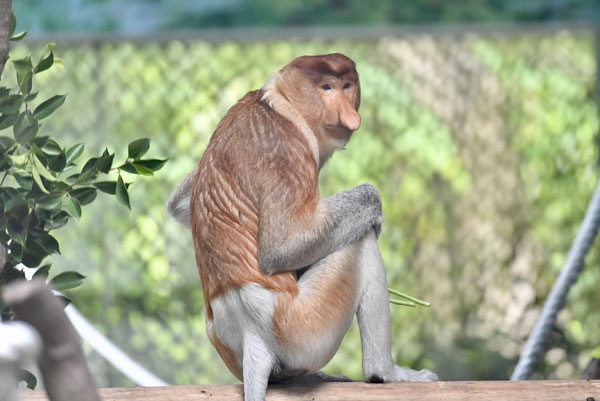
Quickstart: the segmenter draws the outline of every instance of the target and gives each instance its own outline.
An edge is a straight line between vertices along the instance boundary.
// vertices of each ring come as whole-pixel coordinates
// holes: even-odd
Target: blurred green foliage
[[[184,1],[160,0],[132,0],[125,2],[102,0],[55,0],[51,2],[35,0],[19,0],[14,3],[18,14],[33,33],[48,32],[87,32],[154,33],[158,31],[183,31],[219,27],[256,27],[305,26],[374,26],[423,23],[490,23],[524,21],[563,21],[567,20],[594,21],[600,16],[600,5],[597,0],[467,0],[455,1],[433,0],[308,0],[300,1],[262,0],[206,0]]]
[[[362,125],[344,151],[336,153],[322,171],[321,189],[324,196],[368,181],[378,186],[383,199],[385,221],[379,242],[387,267],[390,286],[431,301],[432,309],[392,307],[393,343],[397,364],[436,370],[442,379],[506,379],[515,363],[519,351],[560,268],[598,178],[594,140],[598,130],[594,89],[595,67],[592,36],[585,34],[562,33],[549,36],[388,38],[380,41],[338,41],[256,42],[80,43],[60,48],[68,69],[40,74],[43,91],[70,93],[65,105],[44,128],[67,141],[87,141],[89,150],[101,149],[107,142],[118,147],[139,136],[150,137],[160,153],[171,161],[151,182],[139,182],[131,195],[134,215],[99,198],[73,227],[60,233],[62,255],[53,264],[88,275],[87,281],[70,298],[107,336],[155,373],[174,384],[235,382],[212,348],[205,335],[203,302],[189,230],[168,218],[164,207],[171,190],[197,163],[219,119],[245,92],[262,86],[272,73],[298,55],[343,52],[356,61],[362,84]],[[587,258],[588,267],[572,292],[549,346],[552,350],[536,374],[542,378],[575,378],[599,344],[598,252],[595,247]],[[360,340],[354,325],[327,371],[361,379]],[[92,366],[100,386],[129,385],[128,381],[91,352]],[[25,53],[38,45],[28,43],[14,51]],[[447,71],[458,71],[457,75],[447,79]],[[466,61],[472,70],[463,71]]]

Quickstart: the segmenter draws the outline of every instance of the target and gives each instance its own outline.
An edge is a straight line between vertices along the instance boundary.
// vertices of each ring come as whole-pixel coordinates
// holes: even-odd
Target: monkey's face
[[[316,89],[321,99],[323,112],[321,124],[323,129],[330,135],[337,139],[348,139],[352,132],[359,128],[361,121],[360,116],[355,106],[356,90],[358,84],[357,80],[344,77],[339,78],[330,76],[325,76],[317,84],[318,88]]]
[[[344,55],[336,53],[327,55],[298,57],[280,71],[278,86],[279,91],[298,111],[316,135],[319,145],[319,151],[322,160],[326,160],[335,149],[343,149],[350,138],[352,133],[359,128],[361,120],[358,110],[360,103],[360,85],[354,62]]]

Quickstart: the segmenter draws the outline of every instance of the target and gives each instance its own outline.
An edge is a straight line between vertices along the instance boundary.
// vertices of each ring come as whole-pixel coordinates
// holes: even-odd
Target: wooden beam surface
[[[368,384],[360,382],[346,383],[326,383],[316,386],[269,386],[267,400],[301,400],[322,401],[345,400],[377,400],[386,401],[390,400],[451,401],[506,401],[511,400],[534,401],[600,401],[600,381],[521,381],[517,382],[503,381],[412,383],[378,384]],[[105,388],[98,390],[104,401],[158,401],[177,400],[186,401],[215,400],[243,400],[242,385],[191,385],[189,386],[115,388]],[[21,401],[47,401],[44,391],[23,391],[21,395]]]

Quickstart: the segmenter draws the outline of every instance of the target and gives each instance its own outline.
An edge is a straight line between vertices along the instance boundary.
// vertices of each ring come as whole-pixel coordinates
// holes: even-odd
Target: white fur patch
[[[304,136],[308,142],[318,166],[319,164],[319,149],[317,139],[314,133],[305,120],[298,112],[280,93],[277,87],[277,82],[281,78],[279,73],[275,73],[263,87],[264,94],[261,100],[265,101],[279,114],[293,123]]]
[[[211,304],[213,312],[212,328],[219,340],[230,348],[238,359],[241,367],[243,359],[244,338],[260,337],[267,347],[272,350],[276,349],[272,320],[275,306],[275,294],[256,283],[251,283],[239,289],[234,289],[212,300]],[[253,336],[247,336],[250,332]]]
[[[349,314],[347,321],[341,327],[332,327],[325,336],[310,335],[305,338],[299,338],[300,347],[296,349],[288,349],[281,347],[274,337],[273,322],[273,316],[277,299],[277,292],[267,290],[255,282],[238,289],[231,290],[225,294],[212,300],[213,318],[212,322],[207,322],[207,328],[212,327],[214,333],[222,343],[232,350],[241,367],[243,363],[244,345],[251,348],[254,352],[269,352],[265,359],[275,355],[275,359],[283,364],[283,367],[292,371],[316,372],[330,361],[337,350],[352,320],[354,313]],[[262,343],[253,345],[254,341]],[[277,374],[286,372],[274,372]]]

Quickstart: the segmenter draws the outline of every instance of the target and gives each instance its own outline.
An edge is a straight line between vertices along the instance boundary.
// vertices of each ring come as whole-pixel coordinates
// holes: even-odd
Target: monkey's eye
[[[351,87],[352,86],[351,83],[348,82],[344,84],[343,89],[347,89]]]
[[[321,86],[321,90],[322,89],[326,91],[330,90],[332,89],[330,85],[326,84],[325,84]]]

